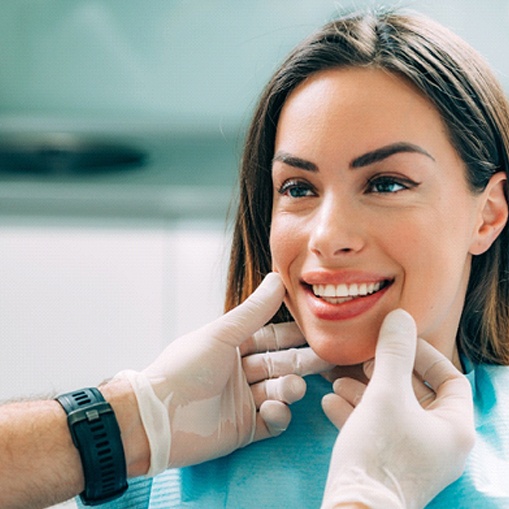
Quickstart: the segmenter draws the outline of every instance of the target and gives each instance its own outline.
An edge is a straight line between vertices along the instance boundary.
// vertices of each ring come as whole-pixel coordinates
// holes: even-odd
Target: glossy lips
[[[391,286],[393,280],[380,280],[375,282],[366,282],[331,284],[305,284],[309,300],[309,304],[314,314],[319,318],[327,320],[341,320],[355,317],[363,313],[369,309],[384,295],[386,290]]]

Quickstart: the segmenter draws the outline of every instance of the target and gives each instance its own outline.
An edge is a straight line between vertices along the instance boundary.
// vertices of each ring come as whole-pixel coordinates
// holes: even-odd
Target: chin
[[[364,314],[356,318],[345,320],[328,320],[318,319],[313,315],[307,312],[305,308],[294,308],[287,306],[304,335],[309,345],[318,356],[327,362],[340,366],[349,366],[363,363],[374,358],[381,325],[386,314],[385,309],[368,317]]]
[[[375,354],[374,349],[372,354],[359,355],[355,355],[350,353],[346,354],[335,351],[330,351],[323,353],[320,351],[318,351],[313,348],[316,354],[322,359],[331,364],[338,366],[349,366],[358,365],[368,361],[368,360],[373,359]]]
[[[374,358],[376,343],[365,341],[348,342],[346,343],[342,341],[338,342],[337,338],[320,336],[312,333],[305,334],[309,345],[316,354],[322,359],[332,364],[340,366],[346,366],[360,364]]]

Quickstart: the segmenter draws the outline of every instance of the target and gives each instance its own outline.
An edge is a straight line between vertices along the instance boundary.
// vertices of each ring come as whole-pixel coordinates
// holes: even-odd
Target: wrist
[[[322,504],[321,509],[376,509],[363,503],[353,502],[327,503],[325,500]]]
[[[355,502],[351,503],[340,503],[333,508],[335,509],[373,509],[368,506],[362,503],[358,503]]]
[[[128,380],[116,378],[100,386],[99,389],[108,403],[112,406],[120,428],[122,441],[126,460],[127,474],[131,478],[147,474],[150,464],[150,452],[148,440],[141,419],[135,394]]]
[[[397,482],[390,488],[384,483],[373,477],[368,474],[366,469],[358,467],[354,467],[347,469],[341,469],[338,473],[333,470],[329,471],[329,476],[327,482],[322,505],[322,509],[357,508],[363,508],[376,509],[389,507],[395,509],[404,509],[406,506],[403,495]]]

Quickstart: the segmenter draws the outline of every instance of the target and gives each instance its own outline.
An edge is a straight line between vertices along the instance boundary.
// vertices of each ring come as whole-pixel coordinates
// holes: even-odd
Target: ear
[[[505,191],[507,180],[507,175],[503,170],[493,175],[482,194],[479,222],[474,233],[474,237],[471,246],[470,253],[474,255],[482,254],[488,250],[499,235],[506,224],[508,219],[508,204]]]

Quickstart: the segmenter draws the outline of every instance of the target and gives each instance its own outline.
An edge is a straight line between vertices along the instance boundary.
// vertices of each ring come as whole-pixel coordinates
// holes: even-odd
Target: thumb
[[[278,310],[282,303],[285,295],[285,288],[280,277],[277,273],[269,273],[264,279],[257,289],[241,304],[210,324],[210,334],[227,343],[234,347],[239,346],[249,337],[266,324],[274,315]]]
[[[372,380],[376,379],[387,382],[400,382],[411,377],[416,353],[417,335],[415,322],[411,315],[402,309],[396,309],[388,314],[385,318],[382,324],[376,349],[375,363]]]

